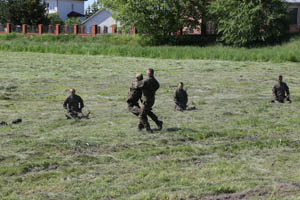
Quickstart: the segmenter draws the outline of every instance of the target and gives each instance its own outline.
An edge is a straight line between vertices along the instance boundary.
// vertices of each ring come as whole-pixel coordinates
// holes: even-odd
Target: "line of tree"
[[[31,25],[40,24],[48,24],[49,20],[46,14],[46,10],[47,6],[45,2],[40,0],[0,0],[0,23],[7,23],[7,22],[15,24],[27,24]]]
[[[97,0],[86,10],[87,18],[105,7],[113,11],[114,17],[120,21],[123,29],[129,29],[134,25],[140,34],[150,36],[152,40],[155,44],[164,44],[170,42],[174,38],[187,32],[201,31],[204,36],[206,32],[206,28],[208,24],[214,24],[217,35],[217,41],[227,45],[240,46],[251,46],[260,43],[267,43],[280,42],[286,34],[288,30],[288,4],[283,0],[178,0]],[[27,24],[31,25],[42,24],[64,24],[57,14],[47,16],[45,1],[41,0],[0,0],[0,23]],[[70,19],[67,24],[81,23],[76,19]]]
[[[257,43],[276,42],[280,41],[286,34],[288,30],[287,26],[288,24],[288,4],[283,0],[216,0],[214,1],[208,0],[119,0],[103,0],[104,6],[114,11],[114,17],[120,21],[124,27],[135,26],[140,34],[151,36],[156,43],[162,44],[168,42],[173,37],[185,31],[202,30],[202,34],[206,32],[206,25],[212,24],[216,27],[218,41],[228,45],[241,46],[250,46]]]
[[[90,6],[89,4],[85,12],[85,17],[87,18],[93,15],[99,11],[99,10],[103,9],[103,1],[102,0],[98,0],[94,1]]]

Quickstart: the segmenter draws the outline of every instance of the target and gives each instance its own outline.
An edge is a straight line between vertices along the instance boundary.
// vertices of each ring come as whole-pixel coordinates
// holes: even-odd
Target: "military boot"
[[[143,130],[145,128],[143,124],[138,124],[138,130],[139,132]]]
[[[158,130],[161,131],[163,127],[163,121],[157,121],[156,123],[158,127]]]

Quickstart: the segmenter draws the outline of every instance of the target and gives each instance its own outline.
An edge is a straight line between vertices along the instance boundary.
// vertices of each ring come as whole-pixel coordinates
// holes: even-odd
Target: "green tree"
[[[65,25],[70,26],[72,27],[74,24],[81,25],[81,20],[79,18],[71,17],[73,18],[69,18],[65,21]]]
[[[123,27],[135,26],[140,34],[144,34],[152,36],[155,42],[163,43],[167,41],[172,35],[176,35],[179,30],[182,31],[186,27],[190,29],[200,29],[201,23],[200,18],[206,19],[208,4],[209,0],[138,0],[140,1],[132,0],[104,0],[104,6],[114,11],[115,18],[120,20]],[[206,21],[202,19],[202,24],[206,24]]]
[[[89,5],[85,13],[85,15],[87,18],[93,15],[100,10],[103,9],[103,5],[102,0],[96,0],[98,1],[94,1],[91,5]]]
[[[7,19],[8,12],[7,5],[7,1],[5,0],[0,0],[0,24],[3,24],[8,22]]]
[[[53,13],[55,14],[49,14],[48,16],[49,20],[49,24],[54,25],[59,24],[64,25],[64,21],[61,19],[57,13]]]
[[[89,5],[86,10],[85,13],[85,17],[87,18],[91,16],[91,9],[90,5]]]
[[[5,7],[5,12],[4,10],[5,15],[4,18],[6,19],[5,21],[15,24],[27,24],[31,25],[42,24],[47,24],[48,20],[46,12],[46,4],[41,0],[7,0],[9,1],[5,1],[6,6]]]
[[[218,40],[225,44],[237,46],[251,46],[260,43],[266,43],[279,42],[288,31],[287,12],[288,5],[282,0],[217,0],[211,4],[210,11],[217,26],[217,32],[219,36]]]

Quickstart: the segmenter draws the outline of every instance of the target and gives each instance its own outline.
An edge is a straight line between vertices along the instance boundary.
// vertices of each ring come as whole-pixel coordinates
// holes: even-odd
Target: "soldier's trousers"
[[[154,102],[154,98],[153,100],[143,102],[143,103],[139,117],[140,123],[141,124],[147,129],[150,129],[150,125],[147,117],[148,116],[157,124],[159,124],[160,121],[159,121],[157,116],[152,112],[152,105],[153,107],[155,100]]]
[[[141,109],[139,105],[137,104],[138,105],[134,104],[128,104],[128,108],[129,112],[133,113],[134,115],[139,116],[141,112]]]
[[[142,127],[148,127],[144,125],[148,123],[147,115],[155,122],[157,123],[159,121],[157,116],[151,111],[151,109],[150,107],[150,111],[148,111],[145,118],[147,119],[143,120],[141,120],[142,111],[143,112],[141,107],[138,105],[130,105],[129,103],[128,108],[128,110],[132,113],[137,116],[139,116],[140,120],[139,121],[139,126]],[[145,121],[145,124],[144,122]]]
[[[84,115],[80,112],[73,111],[69,111],[65,114],[66,116],[66,117],[70,119],[73,118],[80,118]]]
[[[290,98],[288,97],[283,96],[285,97],[275,97],[274,102],[276,102],[276,101],[280,103],[285,103],[285,101],[289,101],[290,103]]]
[[[179,111],[183,111],[186,110],[187,106],[179,105],[180,104],[175,104],[175,110]]]

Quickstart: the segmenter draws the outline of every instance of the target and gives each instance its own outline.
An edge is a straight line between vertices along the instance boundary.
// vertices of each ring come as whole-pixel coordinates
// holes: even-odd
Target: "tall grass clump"
[[[135,57],[156,58],[165,59],[197,59],[218,60],[241,61],[274,62],[300,62],[300,40],[299,36],[295,36],[290,41],[280,45],[251,48],[243,48],[224,46],[216,44],[208,46],[152,46],[150,38],[138,35],[116,34],[105,34],[94,37],[83,37],[75,35],[60,35],[58,36],[45,34],[40,36],[26,36],[19,34],[0,35],[0,51],[34,52],[47,53],[94,55],[103,55],[116,56]]]

